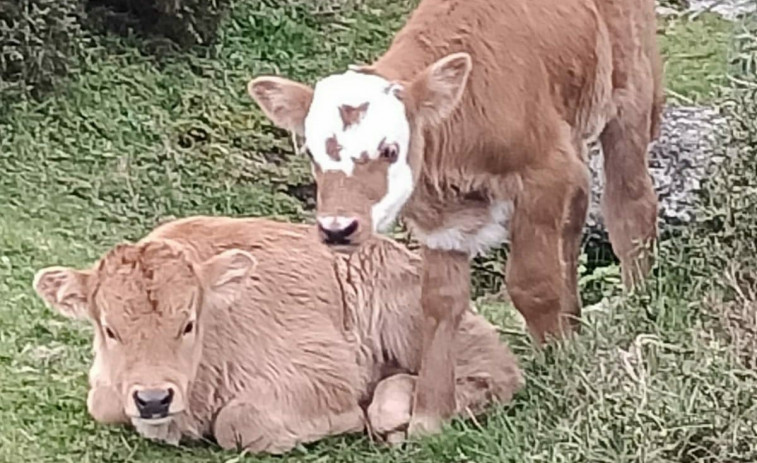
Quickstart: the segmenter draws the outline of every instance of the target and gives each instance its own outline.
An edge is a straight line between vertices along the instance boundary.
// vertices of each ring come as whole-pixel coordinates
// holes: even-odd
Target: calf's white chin
[[[131,421],[136,431],[143,437],[152,440],[166,443],[177,447],[181,439],[181,431],[173,416],[169,416],[164,418],[147,420],[139,418],[132,418]]]

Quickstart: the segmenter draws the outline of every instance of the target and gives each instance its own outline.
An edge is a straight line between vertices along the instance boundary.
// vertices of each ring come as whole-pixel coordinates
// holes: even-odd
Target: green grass
[[[671,100],[683,103],[697,103],[711,101],[717,93],[719,87],[726,83],[725,78],[728,72],[728,64],[729,50],[733,47],[734,33],[734,24],[713,13],[705,13],[692,20],[689,15],[665,18],[659,21],[662,29],[660,36],[661,50],[664,56],[667,93]]]
[[[755,261],[757,166],[757,131],[748,129],[755,109],[747,109],[750,97],[739,94],[731,112],[746,122],[734,124],[733,155],[706,187],[701,224],[660,245],[658,265],[646,291],[620,298],[617,267],[601,267],[581,280],[585,297],[602,302],[586,308],[583,332],[576,340],[535,352],[508,303],[492,299],[478,303],[481,310],[501,327],[527,373],[528,387],[509,405],[496,410],[478,422],[455,421],[443,435],[389,451],[360,437],[339,437],[299,449],[283,458],[241,456],[206,443],[174,448],[147,442],[130,430],[96,425],[86,413],[86,375],[90,360],[90,327],[54,316],[32,293],[31,280],[35,270],[48,265],[87,265],[119,240],[137,239],[164,219],[192,214],[263,215],[294,221],[308,220],[311,208],[299,198],[310,182],[308,165],[292,155],[286,134],[271,128],[246,95],[246,82],[254,74],[275,71],[309,81],[353,62],[366,62],[382,51],[410,9],[410,3],[367,0],[335,16],[300,6],[273,6],[274,2],[241,1],[225,25],[212,59],[189,55],[153,59],[138,52],[139,40],[99,39],[87,57],[89,66],[58,95],[41,102],[15,102],[0,122],[0,331],[0,462],[233,462],[237,461],[364,462],[746,462],[757,461],[757,373],[747,360],[750,335],[738,322],[750,319]],[[670,88],[685,99],[713,101],[718,85],[724,84],[733,27],[710,17],[668,25],[664,43]]]

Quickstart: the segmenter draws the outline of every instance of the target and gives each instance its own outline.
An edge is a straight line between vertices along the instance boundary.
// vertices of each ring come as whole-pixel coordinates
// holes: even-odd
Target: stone
[[[689,7],[687,11],[693,13],[712,12],[720,15],[727,20],[734,21],[747,14],[757,12],[757,1],[753,0],[689,0]]]
[[[757,12],[757,1],[753,0],[702,0],[670,1],[658,1],[656,10],[658,15],[663,16],[687,14],[692,15],[696,15],[707,12],[715,13],[727,20],[731,21],[735,21],[747,14]]]

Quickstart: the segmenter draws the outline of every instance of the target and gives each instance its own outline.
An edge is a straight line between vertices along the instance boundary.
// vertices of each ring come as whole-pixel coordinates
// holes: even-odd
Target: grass
[[[55,316],[33,295],[30,284],[34,271],[46,265],[87,265],[119,240],[137,239],[162,220],[194,214],[263,215],[296,221],[307,220],[311,214],[309,166],[291,154],[286,135],[270,127],[245,93],[246,80],[257,73],[276,71],[308,81],[354,62],[368,61],[382,51],[410,8],[410,3],[367,0],[334,15],[325,9],[314,12],[305,4],[241,1],[225,25],[211,59],[189,54],[154,59],[139,53],[139,39],[99,38],[87,57],[89,66],[60,94],[41,102],[26,100],[13,104],[0,122],[0,351],[0,462],[235,462],[239,461],[360,462],[746,462],[757,461],[757,375],[749,357],[755,338],[746,323],[754,313],[757,211],[753,197],[757,187],[757,128],[753,128],[754,100],[746,91],[721,94],[734,45],[732,26],[708,16],[689,23],[677,20],[666,25],[662,41],[666,56],[669,88],[682,100],[722,102],[734,122],[727,160],[704,189],[701,223],[660,244],[658,265],[647,289],[624,298],[619,294],[617,267],[603,267],[581,278],[585,298],[601,302],[586,308],[583,332],[578,339],[537,352],[532,348],[507,303],[496,299],[480,300],[479,309],[500,326],[525,368],[529,385],[509,406],[495,410],[480,422],[455,421],[444,434],[389,451],[359,437],[339,437],[295,450],[284,458],[252,457],[222,451],[207,443],[174,448],[147,442],[128,429],[99,426],[86,415],[85,400],[91,329]]]
[[[724,85],[728,69],[728,54],[733,45],[734,35],[733,24],[722,19],[719,15],[712,13],[701,14],[696,20],[691,20],[688,15],[667,17],[660,21],[662,32],[660,38],[661,49],[665,59],[665,71],[668,96],[674,100],[683,103],[698,103],[711,101],[716,94],[718,87]]]

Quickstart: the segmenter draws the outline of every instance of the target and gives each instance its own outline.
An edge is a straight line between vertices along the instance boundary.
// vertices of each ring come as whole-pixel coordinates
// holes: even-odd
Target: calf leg
[[[657,216],[658,202],[648,170],[647,151],[651,135],[656,131],[654,118],[658,118],[653,86],[631,86],[615,92],[618,106],[618,116],[608,123],[600,137],[604,155],[605,190],[603,194],[602,207],[613,249],[621,262],[623,282],[629,289],[645,279],[652,262],[651,249],[657,235]]]
[[[236,400],[229,403],[219,412],[214,425],[214,435],[219,445],[225,449],[243,449],[255,453],[264,452],[274,454],[281,454],[290,450],[300,443],[309,443],[333,435],[364,431],[364,418],[362,409],[355,403],[355,407],[343,412],[325,412],[319,415],[307,416],[292,411],[286,404],[256,396],[248,401]]]
[[[504,403],[509,401],[517,390],[523,386],[524,381],[516,360],[505,344],[501,342],[495,328],[482,317],[469,311],[464,314],[457,335],[454,369],[456,377],[454,393],[456,405],[454,414],[478,415],[494,402]],[[381,381],[376,387],[367,414],[371,432],[381,437],[390,444],[397,444],[404,441],[411,416],[412,401],[418,378],[409,374],[396,374]]]
[[[398,444],[405,440],[407,429],[411,419],[412,402],[418,376],[400,373],[387,377],[378,383],[374,391],[372,400],[366,412],[370,433],[380,437],[389,444]]]
[[[434,433],[441,431],[442,422],[453,414],[455,409],[455,378],[454,369],[455,337],[462,315],[468,308],[470,297],[470,268],[468,255],[461,252],[436,250],[423,247],[422,307],[423,313],[423,334],[421,364],[413,401],[413,413],[409,430],[410,435]]]
[[[506,271],[507,289],[516,308],[524,317],[532,336],[539,342],[543,342],[549,337],[558,337],[576,327],[580,311],[580,301],[577,282],[577,271],[582,231],[586,218],[589,193],[589,179],[588,168],[570,143],[565,143],[538,166],[522,174],[523,190],[516,200],[515,209],[511,223],[511,248]]]
[[[468,415],[477,415],[483,412],[492,402],[503,403],[509,402],[513,396],[524,384],[524,378],[515,358],[506,344],[501,341],[497,329],[481,315],[468,311],[463,317],[457,337],[457,351],[455,365],[457,379],[456,388],[457,413],[464,413]]]

